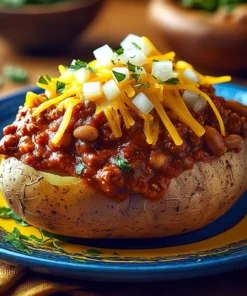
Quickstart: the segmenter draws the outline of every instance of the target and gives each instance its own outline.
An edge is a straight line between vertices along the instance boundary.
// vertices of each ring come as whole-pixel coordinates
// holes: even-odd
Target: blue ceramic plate
[[[38,245],[28,244],[32,254],[25,254],[18,251],[2,239],[6,233],[16,227],[25,235],[33,234],[39,237],[39,232],[33,227],[27,227],[17,226],[14,221],[0,219],[0,260],[13,264],[17,264],[40,272],[80,279],[107,281],[132,282],[137,281],[150,281],[187,278],[219,273],[247,266],[247,220],[245,216],[247,208],[247,193],[245,193],[235,205],[223,216],[216,221],[201,229],[188,234],[168,238],[137,240],[76,240],[60,244],[67,253],[62,254],[50,245]],[[0,99],[0,129],[13,121],[19,105],[23,104],[26,89]],[[216,86],[218,94],[223,96],[227,99],[231,98],[247,104],[247,88],[231,84]],[[0,196],[0,206],[5,204]],[[80,258],[80,262],[74,261],[74,257]],[[34,92],[38,90],[33,88]]]

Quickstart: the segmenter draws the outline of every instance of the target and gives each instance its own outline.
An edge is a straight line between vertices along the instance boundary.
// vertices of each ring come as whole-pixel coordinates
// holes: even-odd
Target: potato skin
[[[247,141],[245,141],[241,153],[229,152],[210,163],[200,162],[194,165],[193,169],[184,172],[177,178],[172,179],[171,183],[164,197],[159,201],[152,201],[139,195],[132,196],[122,202],[117,202],[108,198],[102,193],[88,186],[82,181],[75,184],[58,186],[48,183],[41,173],[13,158],[5,159],[0,168],[0,184],[4,197],[11,208],[20,216],[32,225],[51,232],[63,235],[84,238],[143,238],[169,236],[188,232],[203,227],[225,213],[235,202],[247,188]]]

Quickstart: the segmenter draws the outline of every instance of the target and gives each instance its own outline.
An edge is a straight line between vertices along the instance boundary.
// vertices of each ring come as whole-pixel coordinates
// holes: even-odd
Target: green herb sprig
[[[123,158],[118,158],[116,157],[113,159],[115,164],[125,173],[127,173],[131,171],[132,170],[132,166],[133,165],[129,164],[127,160]]]
[[[118,82],[123,82],[121,81],[125,80],[126,76],[125,74],[112,70],[112,72]]]
[[[88,65],[87,63],[78,59],[79,60],[75,60],[75,58],[71,63],[70,67],[69,65],[69,70],[74,71],[80,70],[80,69],[84,68],[88,70],[93,73],[94,73],[97,71],[89,66]]]
[[[11,81],[17,83],[26,83],[28,80],[29,79],[27,70],[23,68],[15,66],[9,65],[5,65],[3,68],[3,74]]]
[[[159,84],[164,84],[175,85],[180,83],[180,80],[177,78],[171,78],[165,81],[159,81]]]
[[[18,224],[25,227],[30,225],[21,218],[14,213],[10,208],[6,207],[0,207],[0,218],[5,219],[12,219]]]

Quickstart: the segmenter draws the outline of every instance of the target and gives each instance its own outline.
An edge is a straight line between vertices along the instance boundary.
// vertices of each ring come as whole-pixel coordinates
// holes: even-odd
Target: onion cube
[[[129,34],[120,44],[123,49],[126,50],[131,49],[136,47],[140,47],[140,50],[142,50],[143,41],[141,37],[133,34]]]
[[[188,79],[196,83],[197,83],[199,82],[199,78],[198,77],[192,69],[188,68],[183,72],[183,75]]]
[[[199,96],[199,98],[197,102],[194,106],[193,109],[195,112],[199,112],[203,110],[206,106],[207,102],[202,96]]]
[[[148,56],[151,52],[153,50],[151,46],[144,40],[144,38],[133,34],[129,34],[120,44],[123,49],[124,47],[124,50],[132,49],[133,48],[141,50],[145,56]]]
[[[132,49],[128,49],[125,53],[128,57],[128,61],[132,64],[136,66],[141,66],[147,62],[147,58],[143,53],[143,52],[135,48],[130,48]]]
[[[102,87],[102,89],[107,99],[110,101],[114,99],[121,94],[121,92],[119,88],[113,79],[105,83]]]
[[[173,65],[171,61],[154,61],[152,65],[152,75],[158,79],[162,81],[165,81],[169,79],[170,78],[174,77],[173,69]]]
[[[120,62],[122,64],[127,64],[129,59],[127,55],[124,53],[122,54],[117,56],[117,62]]]
[[[85,99],[88,100],[94,101],[101,97],[103,94],[100,82],[87,82],[83,84],[82,89],[83,94]]]
[[[87,81],[90,77],[90,71],[84,68],[82,68],[80,69],[74,73],[74,75],[77,81],[82,84]]]
[[[199,99],[199,95],[191,91],[187,90],[185,90],[182,97],[184,101],[186,104],[187,105],[193,109],[194,107],[197,103]]]
[[[112,67],[113,65],[112,61],[115,61],[116,57],[116,56],[111,48],[107,44],[95,50],[94,51],[93,53],[98,62],[103,66],[108,67]]]
[[[147,115],[154,107],[154,105],[152,103],[145,94],[141,92],[133,99],[132,103],[143,113]]]

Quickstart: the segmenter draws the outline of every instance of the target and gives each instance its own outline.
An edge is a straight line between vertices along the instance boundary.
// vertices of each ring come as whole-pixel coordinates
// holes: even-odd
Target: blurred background
[[[57,75],[57,65],[62,64],[68,65],[73,58],[88,61],[93,58],[92,50],[106,43],[115,48],[119,48],[120,41],[129,33],[146,36],[163,52],[174,50],[179,58],[192,63],[195,68],[208,74],[223,75],[232,74],[234,82],[247,85],[247,0],[126,0],[0,0],[0,95],[13,91],[24,85],[36,83],[38,76],[42,74]]]

